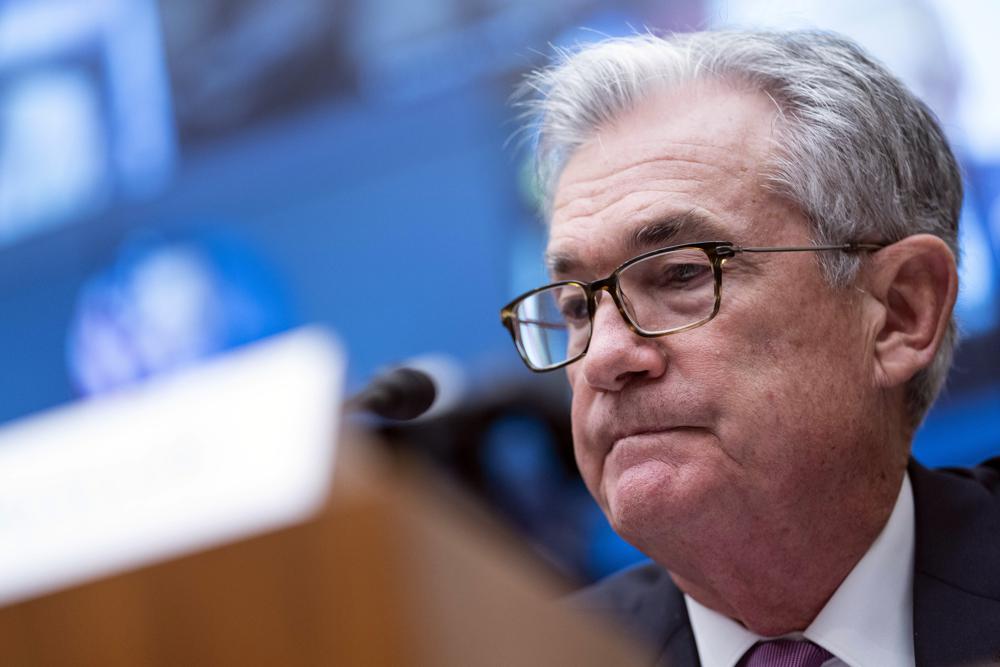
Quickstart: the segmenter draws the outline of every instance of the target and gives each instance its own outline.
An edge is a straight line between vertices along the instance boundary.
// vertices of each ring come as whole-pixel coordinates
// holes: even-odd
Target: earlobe
[[[957,273],[954,255],[940,238],[925,233],[907,237],[879,251],[873,258],[872,293],[883,304],[884,316],[875,337],[874,348],[877,383],[886,388],[901,386],[920,370],[932,362],[949,323],[957,292]]]

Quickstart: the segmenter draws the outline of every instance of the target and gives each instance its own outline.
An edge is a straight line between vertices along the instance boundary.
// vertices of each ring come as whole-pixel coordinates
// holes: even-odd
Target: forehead
[[[762,189],[762,168],[771,151],[777,113],[774,103],[762,94],[742,92],[718,83],[697,83],[675,88],[648,98],[613,124],[601,129],[572,155],[562,173],[555,192],[548,251],[549,266],[560,273],[576,264],[599,271],[616,265],[646,241],[660,245],[697,240],[742,240],[767,223],[762,213],[775,199]]]

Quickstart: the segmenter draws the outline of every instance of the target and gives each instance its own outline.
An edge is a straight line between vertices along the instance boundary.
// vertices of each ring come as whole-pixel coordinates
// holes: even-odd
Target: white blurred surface
[[[77,404],[16,423],[0,432],[0,605],[291,524],[311,515],[328,494],[345,363],[337,345],[322,331],[305,329],[268,339],[206,363],[107,397]]]

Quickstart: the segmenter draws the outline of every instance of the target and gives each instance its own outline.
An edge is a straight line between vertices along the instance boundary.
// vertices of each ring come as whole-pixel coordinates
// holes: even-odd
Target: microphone
[[[345,409],[349,411],[368,411],[384,418],[396,420],[410,420],[422,415],[431,407],[437,394],[437,387],[428,373],[412,368],[400,367],[381,374],[371,381],[367,387],[349,399],[345,404]]]

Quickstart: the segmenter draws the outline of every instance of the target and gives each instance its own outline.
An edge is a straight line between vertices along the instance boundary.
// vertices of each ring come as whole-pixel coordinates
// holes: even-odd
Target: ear
[[[882,249],[873,256],[870,290],[885,310],[875,335],[874,345],[876,380],[879,385],[888,388],[902,385],[933,360],[950,320],[957,293],[958,283],[955,257],[944,241],[933,235],[920,234],[907,237]]]

